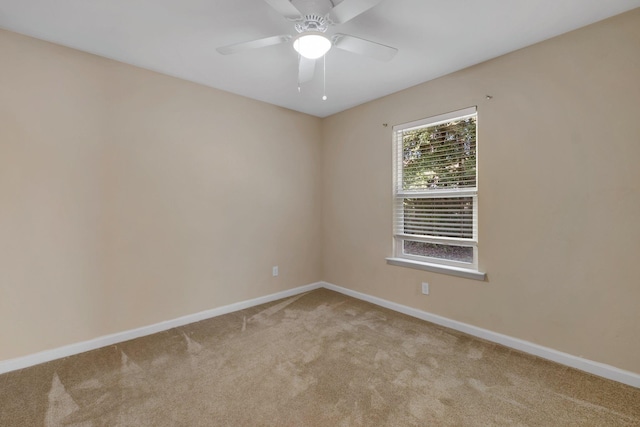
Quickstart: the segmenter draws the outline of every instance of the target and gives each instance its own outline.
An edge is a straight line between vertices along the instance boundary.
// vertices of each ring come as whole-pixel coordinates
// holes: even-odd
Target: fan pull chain
[[[301,93],[300,73],[301,72],[298,72],[297,75],[297,88],[299,93]],[[298,70],[300,69],[301,57],[300,53],[299,55],[298,53]]]
[[[327,100],[326,91],[326,55],[327,54],[323,55],[323,92],[322,101]]]

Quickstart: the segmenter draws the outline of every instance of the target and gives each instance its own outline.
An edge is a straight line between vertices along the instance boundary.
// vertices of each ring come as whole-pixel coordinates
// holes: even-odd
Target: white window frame
[[[480,280],[484,280],[485,274],[478,271],[478,207],[477,196],[478,192],[477,159],[478,144],[476,135],[476,184],[475,188],[449,189],[409,190],[403,190],[403,142],[401,136],[402,132],[432,126],[451,121],[475,116],[477,121],[477,107],[471,107],[407,123],[393,126],[393,190],[393,257],[386,260],[391,264],[456,275]],[[472,224],[472,238],[458,238],[431,236],[417,236],[409,234],[403,234],[404,223],[403,218],[403,199],[413,197],[433,199],[448,197],[471,197],[473,206]],[[415,255],[404,253],[404,240],[429,243],[473,247],[473,259],[472,263],[439,258]]]

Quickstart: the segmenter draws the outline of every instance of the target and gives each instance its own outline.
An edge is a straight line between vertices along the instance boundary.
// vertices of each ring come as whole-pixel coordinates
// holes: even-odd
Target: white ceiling
[[[225,56],[218,53],[216,47],[281,34],[296,34],[293,25],[262,0],[0,0],[0,27],[31,36],[309,114],[323,117],[589,24],[640,6],[639,0],[385,0],[348,22],[328,28],[327,34],[344,33],[398,48],[400,52],[388,63],[333,48],[326,56],[327,101],[322,100],[322,64],[320,60],[313,81],[302,86],[301,94],[297,89],[297,56],[290,43]],[[330,0],[292,0],[299,9],[330,8]]]

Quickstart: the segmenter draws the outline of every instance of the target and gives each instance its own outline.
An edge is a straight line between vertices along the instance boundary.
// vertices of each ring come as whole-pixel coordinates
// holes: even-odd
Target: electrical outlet
[[[274,277],[278,276],[279,272],[278,266],[273,266],[272,269],[272,276]]]
[[[422,282],[422,294],[428,295],[429,293],[429,284],[426,282]]]

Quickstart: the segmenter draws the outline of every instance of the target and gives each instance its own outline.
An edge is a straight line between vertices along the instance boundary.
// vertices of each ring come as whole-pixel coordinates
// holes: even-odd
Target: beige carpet
[[[387,426],[640,426],[640,389],[605,380],[405,316],[331,291],[322,289],[150,336],[0,376],[0,426]]]

